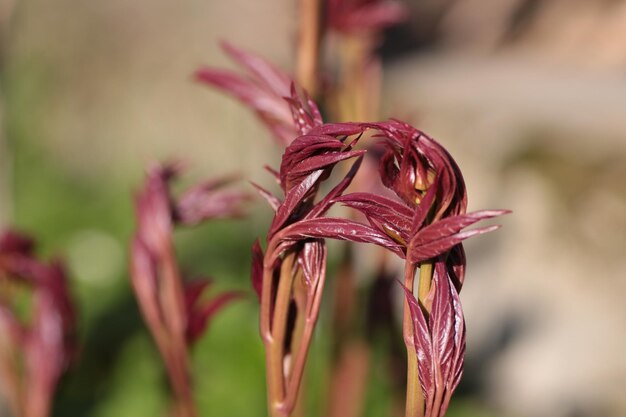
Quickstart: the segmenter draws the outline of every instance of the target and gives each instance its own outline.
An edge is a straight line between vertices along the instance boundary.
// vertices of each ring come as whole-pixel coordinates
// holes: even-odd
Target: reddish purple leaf
[[[427,190],[414,212],[412,219],[411,234],[415,235],[423,226],[426,221],[429,214],[432,210],[431,209],[436,197],[440,182],[439,183],[439,178],[438,176],[434,179],[433,183]]]
[[[263,268],[264,255],[258,238],[252,246],[252,266],[251,271],[252,285],[260,301],[261,297],[263,284]]]
[[[410,238],[409,232],[411,227],[412,210],[401,202],[371,193],[353,193],[348,195],[337,198],[336,201],[359,211],[365,215],[370,223],[389,235],[400,243],[406,244]]]
[[[250,182],[251,184],[257,191],[268,203],[275,213],[280,206],[281,205],[281,201],[275,196],[264,188],[257,184],[253,182]]]
[[[464,249],[462,244],[458,244],[451,249],[446,260],[446,264],[448,269],[448,272],[455,287],[459,292],[464,282],[465,274],[466,258]]]
[[[232,72],[208,67],[202,68],[196,71],[195,78],[199,81],[203,82],[232,95],[256,113],[263,122],[274,134],[281,144],[285,146],[298,135],[298,131],[292,117],[290,106],[284,98],[290,94],[290,77],[273,66],[261,57],[243,51],[228,44],[224,44],[224,50],[236,61],[250,73],[250,79]]]
[[[260,84],[266,87],[278,96],[284,97],[290,95],[290,87],[292,82],[291,77],[279,69],[263,58],[255,54],[242,50],[227,42],[221,42],[222,49],[234,60],[247,70]]]
[[[331,191],[327,193],[325,197],[316,204],[311,211],[307,214],[305,218],[311,218],[320,217],[324,215],[335,201],[335,199],[343,193],[351,183],[359,168],[364,157],[359,157],[353,164],[351,168],[346,175]]]
[[[241,216],[243,212],[241,204],[251,199],[249,195],[241,191],[216,189],[210,184],[205,185],[201,184],[185,192],[178,200],[175,210],[175,219],[186,225],[195,225],[203,221],[211,219],[235,217]]]
[[[169,243],[172,227],[172,203],[168,187],[168,182],[177,175],[179,168],[172,165],[160,166],[162,165],[156,165],[149,170],[144,189],[137,194],[135,200],[135,205],[138,228],[138,235],[140,235],[143,243],[151,253],[157,253],[167,251],[166,247]]]
[[[280,168],[280,180],[284,190],[289,191],[295,181],[293,181],[301,178],[303,174],[293,174],[292,172],[295,166],[316,155],[323,154],[335,154],[340,153],[345,144],[333,137],[327,136],[321,136],[305,135],[297,138],[288,146],[283,155]]]
[[[293,121],[295,124],[300,134],[307,134],[312,129],[323,125],[321,114],[316,104],[306,92],[304,92],[304,97],[299,96],[294,83],[292,83],[290,90],[290,97],[286,99],[290,106]]]
[[[304,280],[310,295],[314,293],[323,274],[325,274],[327,251],[326,245],[323,240],[315,240],[305,243],[302,251],[300,251],[298,260],[302,269]]]
[[[202,295],[205,290],[209,288],[212,284],[212,280],[208,279],[196,279],[187,282],[186,281],[184,285],[185,301],[188,311],[191,311],[193,307],[198,301]]]
[[[333,29],[342,33],[350,34],[357,33],[365,33],[376,34],[388,26],[392,26],[407,18],[407,10],[405,6],[398,2],[386,0],[329,0],[327,8],[327,19],[329,24]]]
[[[350,151],[335,153],[324,153],[326,154],[312,156],[305,160],[293,166],[289,173],[290,176],[296,176],[306,174],[316,170],[332,166],[344,160],[364,155],[366,151],[364,150],[359,150],[355,151]]]
[[[464,240],[470,237],[495,230],[500,226],[493,226],[461,232],[462,229],[471,225],[481,220],[499,216],[508,213],[508,211],[502,210],[486,210],[457,216],[449,217],[429,225],[420,230],[412,239],[409,245],[409,259],[411,262],[418,263],[435,257],[447,251]]]
[[[0,237],[0,254],[7,253],[17,253],[25,255],[29,255],[33,253],[35,242],[28,236],[15,230],[7,230]]]
[[[189,313],[186,331],[186,339],[190,344],[195,342],[204,333],[211,318],[224,307],[233,301],[244,296],[245,295],[241,292],[232,291],[219,294],[205,303],[200,305],[195,305]]]
[[[12,231],[0,235],[0,277],[24,286],[31,294],[31,302],[27,311],[28,319],[23,319],[25,311],[16,311],[10,299],[0,299],[0,325],[4,333],[2,351],[0,355],[3,371],[7,375],[16,377],[7,379],[7,389],[16,392],[28,392],[28,398],[14,398],[15,405],[22,408],[27,415],[36,414],[47,415],[50,411],[55,390],[61,376],[74,358],[77,350],[76,337],[76,317],[64,266],[60,261],[43,262],[36,258],[33,252],[35,241],[28,236]]]
[[[432,403],[433,408],[430,414],[428,406],[425,414],[441,417],[445,415],[448,402],[461,377],[464,358],[465,344],[465,331],[464,320],[459,298],[454,286],[450,285],[449,278],[446,273],[445,265],[440,262],[436,265],[433,283],[436,289],[429,321],[433,347],[433,360],[435,371],[435,399]]]
[[[344,137],[352,136],[363,133],[366,129],[366,125],[359,123],[327,123],[320,126],[316,126],[308,132],[308,135],[319,136]]]
[[[418,302],[410,290],[401,284],[408,304],[413,326],[413,342],[416,352],[418,360],[418,371],[419,381],[425,398],[429,399],[433,397],[435,389],[434,378],[434,373],[433,350],[429,327],[428,328],[427,320]]]
[[[280,241],[296,241],[311,238],[318,239],[325,238],[350,241],[360,243],[369,243],[378,245],[386,248],[403,258],[402,246],[391,239],[385,234],[369,226],[350,220],[338,218],[324,218],[305,219],[295,223],[278,232],[276,236]],[[276,258],[280,253],[274,252],[272,256]]]
[[[296,209],[317,185],[318,181],[322,174],[322,171],[315,171],[310,174],[302,181],[288,191],[283,202],[278,209],[272,223],[268,236],[273,236],[279,229],[285,225]]]

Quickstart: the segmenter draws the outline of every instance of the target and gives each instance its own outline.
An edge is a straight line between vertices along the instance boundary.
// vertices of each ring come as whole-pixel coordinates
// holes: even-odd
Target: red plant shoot
[[[50,416],[54,393],[61,377],[72,361],[76,352],[76,323],[75,310],[68,286],[65,268],[61,261],[41,262],[35,255],[35,242],[30,237],[15,231],[7,230],[0,237],[0,325],[3,335],[0,344],[0,377],[14,415],[24,417],[45,417]],[[28,318],[24,320],[13,300],[18,287],[25,287],[31,297]]]
[[[180,167],[173,165],[157,165],[150,170],[144,187],[136,196],[137,229],[131,247],[131,281],[141,311],[162,356],[175,397],[174,409],[172,413],[173,417],[195,417],[197,413],[193,403],[188,352],[190,346],[204,331],[211,317],[230,301],[240,296],[239,292],[225,292],[205,302],[200,296],[211,286],[211,281],[207,279],[185,282],[175,256],[172,237],[175,225],[188,226],[197,224],[206,220],[241,215],[241,204],[249,198],[246,194],[222,188],[232,180],[226,178],[201,184],[190,189],[177,198],[170,193],[170,184],[180,172]]]

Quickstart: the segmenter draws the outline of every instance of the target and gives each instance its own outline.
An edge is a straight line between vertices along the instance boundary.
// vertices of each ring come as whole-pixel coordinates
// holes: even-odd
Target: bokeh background
[[[626,415],[626,302],[626,0],[410,0],[411,20],[387,32],[380,49],[384,66],[383,116],[407,118],[447,146],[465,173],[472,208],[512,208],[501,231],[468,243],[468,277],[462,294],[469,328],[467,370],[450,417],[622,417]],[[127,273],[127,243],[133,229],[131,196],[150,161],[174,157],[188,162],[191,179],[237,171],[268,185],[262,164],[276,165],[281,155],[262,126],[236,102],[191,81],[191,73],[201,64],[229,66],[217,43],[222,38],[261,54],[287,70],[293,67],[294,0],[166,1],[1,0],[0,5],[1,54],[0,225],[15,225],[39,237],[44,255],[62,254],[70,265],[72,289],[80,311],[81,358],[63,380],[55,403],[55,417],[162,416],[166,407],[167,384],[160,360],[131,295]],[[192,353],[201,416],[265,416],[263,354],[257,328],[257,304],[252,296],[220,313]],[[259,202],[246,220],[218,222],[176,235],[180,257],[194,272],[214,276],[220,288],[249,288],[249,248],[255,236],[263,234],[271,212]],[[311,365],[312,415],[321,415],[323,366],[329,352],[322,336],[317,338]],[[366,416],[381,417],[388,397],[384,378],[372,378]],[[322,316],[321,334],[329,327]]]

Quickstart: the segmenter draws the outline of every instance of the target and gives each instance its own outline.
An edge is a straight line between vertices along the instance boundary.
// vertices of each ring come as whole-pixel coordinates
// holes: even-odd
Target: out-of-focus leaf
[[[28,236],[15,230],[7,230],[0,237],[0,253],[17,253],[25,255],[32,254],[35,246],[34,240]]]
[[[201,184],[185,192],[178,200],[175,210],[175,218],[183,224],[188,225],[195,225],[203,221],[212,219],[236,217],[243,215],[242,203],[250,200],[250,195],[242,191],[232,190],[216,189],[210,186],[206,186]]]
[[[33,252],[35,246],[34,239],[15,231],[10,231],[0,235],[0,279],[22,284],[29,290],[31,297],[27,320],[23,320],[10,301],[4,298],[0,299],[0,324],[4,333],[0,355],[0,363],[7,385],[8,399],[15,409],[22,410],[25,415],[48,415],[51,409],[52,401],[59,379],[75,357],[77,350],[75,311],[68,285],[65,268],[62,262],[58,260],[43,262],[36,258]],[[26,398],[11,393],[29,393]]]
[[[236,47],[232,44],[227,42],[222,42],[221,45],[223,50],[234,60],[247,70],[260,84],[265,86],[270,90],[276,93],[276,95],[284,97],[289,95],[292,81],[288,75],[263,58],[255,54],[248,52]]]
[[[290,77],[283,73],[261,57],[241,50],[225,43],[224,48],[228,54],[251,74],[251,79],[232,72],[209,67],[205,67],[196,71],[195,78],[199,81],[212,86],[236,98],[256,113],[256,114],[270,130],[282,146],[286,146],[299,134],[293,120],[290,106],[285,99],[290,93]]]
[[[261,297],[263,284],[263,263],[264,255],[258,238],[252,246],[252,264],[251,273],[252,285],[260,301]]]
[[[387,0],[329,0],[327,7],[327,18],[329,26],[338,32],[349,34],[359,34],[366,33],[375,35],[387,27],[392,26],[407,18],[407,8],[399,2]]]
[[[188,313],[186,332],[186,339],[190,344],[195,342],[204,333],[211,318],[224,307],[233,301],[244,296],[243,292],[233,291],[222,293],[203,303],[199,303],[198,299],[191,307]]]
[[[202,295],[204,291],[208,289],[212,284],[212,280],[205,278],[201,279],[195,279],[191,281],[187,281],[184,286],[185,302],[188,310],[191,310],[198,301]]]
[[[250,182],[251,184],[257,191],[268,203],[275,213],[281,204],[281,201],[275,196],[264,188],[257,184],[253,182]]]

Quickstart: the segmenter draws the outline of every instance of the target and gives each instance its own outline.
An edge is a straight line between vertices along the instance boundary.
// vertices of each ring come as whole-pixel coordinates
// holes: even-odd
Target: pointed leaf
[[[261,300],[261,296],[263,284],[263,265],[264,255],[258,238],[252,246],[252,266],[251,271],[252,285],[258,297],[259,301]]]
[[[479,221],[508,213],[508,211],[502,210],[485,210],[443,219],[425,227],[414,236],[409,245],[410,261],[417,263],[437,256],[449,250],[457,244],[470,237],[495,230],[500,226],[494,226],[461,232],[462,229]]]
[[[363,155],[367,151],[363,150],[359,150],[357,151],[351,151],[331,153],[327,153],[320,155],[313,156],[293,166],[289,173],[289,175],[295,176],[309,173],[315,170],[334,165],[344,160]]]
[[[449,400],[461,377],[464,358],[465,344],[465,329],[462,308],[455,288],[450,284],[450,280],[443,262],[438,262],[436,266],[433,284],[436,288],[429,324],[431,330],[433,349],[433,362],[435,367],[436,397],[434,415],[442,417],[445,413]]]
[[[282,202],[275,196],[264,188],[257,184],[251,181],[250,183],[257,191],[268,203],[275,213],[280,206]]]
[[[411,225],[412,210],[401,202],[371,193],[354,193],[337,198],[336,201],[359,211],[365,215],[373,226],[383,225],[384,229],[382,231],[388,234],[395,232],[396,236],[394,238],[404,244],[409,241],[409,233]]]
[[[175,216],[176,220],[183,224],[188,226],[197,224],[210,219],[237,217],[241,216],[243,213],[242,203],[250,200],[250,195],[241,191],[232,190],[214,189],[210,184],[196,186],[184,193],[178,200],[175,207]]]
[[[294,82],[291,85],[290,97],[285,98],[288,103],[289,103],[292,115],[292,119],[301,134],[307,134],[310,130],[323,124],[321,114],[316,104],[306,92],[304,92],[304,99],[298,95]]]
[[[270,238],[286,223],[297,207],[301,204],[303,200],[316,185],[322,174],[321,169],[308,175],[304,180],[288,191],[283,202],[278,209],[274,218],[267,237]]]
[[[229,56],[252,74],[260,84],[265,86],[279,96],[283,97],[289,95],[290,91],[291,80],[290,76],[285,73],[260,56],[243,50],[227,42],[221,42],[222,48]]]
[[[303,249],[299,254],[299,262],[302,269],[304,279],[307,288],[310,292],[312,294],[316,288],[322,274],[325,273],[326,265],[327,250],[323,240],[315,240],[304,244]]]
[[[281,241],[295,241],[310,238],[327,238],[339,240],[344,240],[361,243],[370,243],[387,248],[403,258],[404,254],[400,245],[391,239],[385,234],[369,226],[350,220],[335,218],[313,218],[299,221],[287,227],[279,232],[275,237]],[[273,258],[277,257],[280,253],[273,253]]]
[[[310,218],[321,217],[327,212],[334,202],[334,200],[344,192],[351,183],[359,169],[363,159],[363,157],[359,157],[353,164],[346,175],[322,200],[317,203],[311,211],[307,214],[305,218]]]
[[[433,397],[435,388],[433,362],[433,351],[429,328],[423,311],[418,302],[410,290],[401,284],[408,304],[413,326],[413,342],[418,360],[418,374],[419,380],[424,396],[427,400]]]
[[[195,279],[195,280],[186,282],[184,286],[185,303],[189,312],[192,311],[195,305],[198,301],[202,295],[205,290],[211,286],[213,280],[207,279]]]
[[[206,329],[208,323],[211,318],[224,307],[233,301],[244,296],[242,292],[233,291],[223,293],[215,297],[208,302],[194,309],[188,319],[186,334],[187,343],[194,343],[203,333]]]
[[[331,137],[351,136],[362,133],[366,130],[366,126],[362,124],[358,123],[347,123],[326,123],[320,126],[316,126],[307,133],[308,135],[321,136],[333,136]]]

